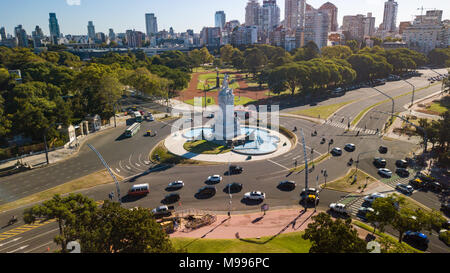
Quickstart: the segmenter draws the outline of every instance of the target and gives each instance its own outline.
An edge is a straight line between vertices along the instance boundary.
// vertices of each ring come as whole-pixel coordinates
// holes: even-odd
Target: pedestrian
[[[112,201],[114,196],[114,192],[111,192],[109,195],[109,199]]]
[[[298,165],[298,161],[296,159],[294,163],[296,169]]]

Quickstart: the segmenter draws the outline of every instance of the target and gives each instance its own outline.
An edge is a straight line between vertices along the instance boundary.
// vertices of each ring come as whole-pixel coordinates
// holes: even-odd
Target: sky
[[[184,32],[188,29],[193,29],[197,33],[205,26],[214,26],[214,15],[216,11],[221,10],[225,11],[227,21],[238,20],[243,24],[245,20],[245,7],[248,0],[38,0],[0,0],[0,27],[4,26],[8,33],[12,34],[15,26],[22,24],[29,35],[37,24],[42,28],[45,34],[49,35],[49,24],[48,20],[50,12],[55,12],[60,25],[60,29],[63,34],[87,35],[87,21],[93,21],[97,32],[108,33],[109,28],[113,28],[116,33],[122,33],[129,29],[134,29],[145,32],[145,13],[154,13],[158,20],[158,30],[173,28],[175,32]],[[342,26],[342,19],[344,15],[366,14],[372,12],[378,26],[382,21],[385,0],[331,0],[338,8],[338,23]],[[401,21],[411,21],[414,15],[420,15],[421,11],[417,9],[423,6],[424,9],[439,9],[444,11],[443,19],[450,19],[450,1],[436,0],[398,0],[399,10],[397,24]],[[307,3],[318,9],[327,0],[307,0]],[[281,10],[281,18],[284,18],[284,0],[276,0]]]

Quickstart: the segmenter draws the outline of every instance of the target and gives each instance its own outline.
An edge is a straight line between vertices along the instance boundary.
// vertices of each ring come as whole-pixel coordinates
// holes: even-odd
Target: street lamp
[[[44,133],[44,141],[46,157],[46,161],[47,165],[49,165],[48,148],[46,136],[48,132],[49,129],[55,125],[59,126],[63,123],[57,123],[56,122],[52,123],[49,127],[47,127]]]
[[[387,97],[392,101],[392,112],[391,116],[394,117],[395,105],[395,100],[390,96],[376,88],[372,86],[371,87],[371,88],[382,94]]]
[[[416,88],[415,85],[414,85],[408,81],[404,79],[401,77],[399,77],[400,79],[408,84],[413,87],[412,99],[410,109],[414,104],[415,92]],[[389,75],[392,76],[396,76],[394,75]]]

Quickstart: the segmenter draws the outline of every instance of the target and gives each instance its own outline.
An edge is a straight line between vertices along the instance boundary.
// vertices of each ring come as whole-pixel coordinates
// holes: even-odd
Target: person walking
[[[109,193],[109,197],[110,201],[112,201],[114,197],[114,192],[110,192],[112,193]]]

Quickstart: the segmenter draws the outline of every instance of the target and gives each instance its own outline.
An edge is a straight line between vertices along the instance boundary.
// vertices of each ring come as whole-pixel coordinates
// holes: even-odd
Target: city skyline
[[[0,26],[4,26],[8,34],[13,34],[15,27],[21,24],[28,34],[38,25],[43,29],[45,35],[49,35],[48,21],[49,13],[56,13],[62,34],[87,35],[86,26],[88,21],[93,21],[97,31],[107,33],[110,28],[114,29],[116,33],[123,33],[130,28],[146,32],[145,13],[154,13],[158,20],[159,30],[173,28],[177,32],[183,32],[191,28],[198,34],[203,27],[211,27],[215,25],[214,16],[216,11],[223,10],[227,15],[227,21],[238,20],[242,25],[245,21],[245,10],[248,0],[230,0],[225,4],[221,1],[195,0],[196,5],[182,5],[187,3],[179,0],[155,1],[131,0],[126,2],[114,0],[79,1],[80,5],[68,5],[77,1],[60,0],[56,1],[45,0],[41,1],[21,0],[8,2],[0,12]],[[330,2],[337,6],[339,10],[338,17],[338,23],[341,27],[344,15],[364,14],[371,12],[376,19],[376,26],[382,23],[385,0],[375,0],[351,1],[338,0]],[[403,21],[412,21],[414,15],[420,15],[421,11],[417,9],[424,6],[424,13],[426,8],[434,8],[444,10],[450,10],[450,3],[443,3],[436,0],[426,1],[415,1],[397,0],[399,5],[397,21],[397,25]],[[328,1],[310,0],[306,2],[316,9]],[[281,12],[280,17],[284,20],[285,0],[276,0]],[[10,12],[10,10],[20,10],[21,13]],[[448,16],[444,11],[444,20]],[[195,15],[190,17],[185,14]]]

